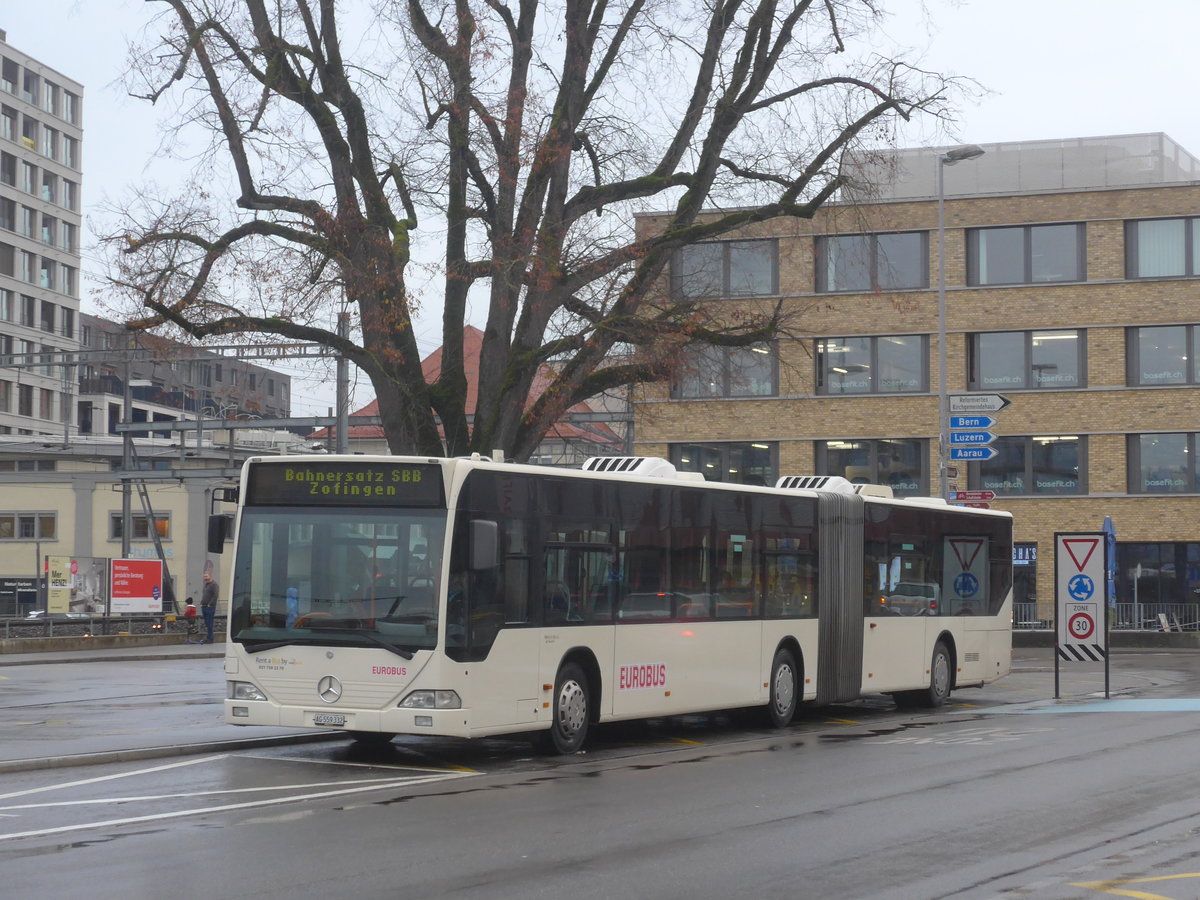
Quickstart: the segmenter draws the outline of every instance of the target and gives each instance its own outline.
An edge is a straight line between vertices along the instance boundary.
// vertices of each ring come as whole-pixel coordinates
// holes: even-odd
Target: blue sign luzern
[[[967,447],[951,446],[949,449],[950,459],[955,460],[962,460],[975,461],[988,460],[998,454],[997,450],[989,446],[981,446]]]
[[[977,446],[989,444],[995,439],[996,435],[989,431],[950,431],[950,444],[961,446]]]

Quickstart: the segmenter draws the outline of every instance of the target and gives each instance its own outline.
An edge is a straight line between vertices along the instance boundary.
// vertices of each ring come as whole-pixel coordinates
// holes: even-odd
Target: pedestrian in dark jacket
[[[214,623],[217,604],[218,590],[218,583],[213,579],[210,571],[205,571],[203,575],[204,586],[203,587],[200,607],[204,620],[206,631],[206,638],[200,642],[210,644],[214,642]]]

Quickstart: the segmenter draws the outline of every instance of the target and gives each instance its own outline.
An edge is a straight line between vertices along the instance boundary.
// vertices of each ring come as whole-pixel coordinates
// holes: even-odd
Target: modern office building
[[[89,361],[78,365],[78,400],[74,422],[78,435],[114,433],[124,413],[124,381],[130,380],[131,422],[171,421],[181,419],[280,419],[290,417],[291,376],[250,362],[150,334],[129,333],[120,323],[81,313],[79,346]]]
[[[1017,601],[1037,601],[1039,617],[1049,617],[1054,595],[1052,548],[1055,531],[1099,531],[1107,515],[1118,532],[1118,600],[1178,604],[1194,612],[1200,596],[1200,202],[1200,162],[1163,134],[984,145],[983,155],[932,149],[895,151],[857,160],[855,188],[808,220],[782,218],[750,226],[730,239],[686,248],[673,263],[669,289],[728,319],[781,304],[793,317],[789,337],[769,345],[693,353],[670,386],[641,392],[635,404],[635,453],[667,456],[679,467],[715,479],[773,484],[780,474],[827,474],[891,485],[897,495],[939,495],[939,435],[951,425],[970,425],[973,445],[975,459],[949,460],[948,490],[994,492],[993,506],[1013,511],[1016,525]],[[990,393],[1010,401],[992,422],[943,422],[942,404],[974,409]],[[647,232],[661,226],[658,217],[646,214],[637,225]]]
[[[10,46],[5,33],[0,30],[0,355],[77,351],[79,321],[83,86]],[[59,366],[22,370],[0,369],[0,434],[27,435],[61,433],[74,422],[74,373]]]

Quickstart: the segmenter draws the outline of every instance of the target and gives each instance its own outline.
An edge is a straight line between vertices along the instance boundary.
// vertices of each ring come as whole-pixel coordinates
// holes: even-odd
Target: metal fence
[[[152,634],[170,633],[183,635],[187,631],[184,617],[175,617],[171,622],[166,615],[156,615],[67,618],[54,617],[33,619],[25,618],[0,618],[0,638],[62,637],[91,635]],[[217,616],[215,623],[217,631],[223,630],[224,616]],[[203,620],[198,620],[199,628],[203,630]]]
[[[1117,603],[1110,613],[1110,629],[1114,631],[1200,631],[1200,605],[1183,603]],[[1038,617],[1038,603],[1014,603],[1013,630],[1054,630],[1054,618],[1044,619]]]

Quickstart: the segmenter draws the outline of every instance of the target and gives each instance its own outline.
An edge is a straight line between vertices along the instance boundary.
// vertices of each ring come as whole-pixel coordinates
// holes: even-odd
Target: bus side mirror
[[[484,570],[496,567],[499,563],[498,523],[490,520],[471,520],[469,524],[470,556],[470,570]]]
[[[216,514],[210,516],[208,520],[208,527],[207,548],[209,553],[218,554],[222,553],[226,541],[232,533],[233,517],[226,514]]]

